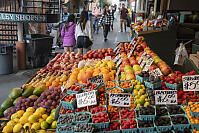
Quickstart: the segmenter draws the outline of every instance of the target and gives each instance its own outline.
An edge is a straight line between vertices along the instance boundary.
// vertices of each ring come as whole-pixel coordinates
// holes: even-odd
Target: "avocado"
[[[33,94],[34,88],[33,86],[28,86],[28,88],[27,86],[22,94],[22,96],[27,97],[28,97]]]
[[[1,107],[4,111],[5,110],[12,106],[13,104],[14,99],[7,98],[1,105]]]
[[[12,99],[15,99],[21,96],[22,92],[22,89],[20,88],[15,88],[9,93],[8,97]]]

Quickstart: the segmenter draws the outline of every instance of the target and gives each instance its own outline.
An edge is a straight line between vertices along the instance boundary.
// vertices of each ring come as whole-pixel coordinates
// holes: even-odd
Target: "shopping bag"
[[[175,52],[176,52],[176,57],[175,58],[174,65],[181,65],[182,66],[184,62],[185,59],[188,58],[188,54],[186,49],[185,46],[186,44],[181,43],[179,47],[177,48]]]

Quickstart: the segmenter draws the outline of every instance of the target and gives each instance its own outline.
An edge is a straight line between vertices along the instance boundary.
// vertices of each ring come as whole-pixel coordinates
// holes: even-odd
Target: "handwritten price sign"
[[[154,60],[151,58],[150,58],[146,64],[143,70],[144,71],[148,71]]]
[[[77,94],[76,95],[77,102],[77,106],[78,108],[85,107],[95,105],[97,104],[96,95],[96,91],[95,90],[93,91],[83,93]]]
[[[120,54],[119,54],[112,60],[115,62],[117,62],[120,57]]]
[[[149,73],[151,75],[155,77],[159,77],[163,75],[159,68],[157,68],[155,69]]]
[[[104,83],[104,81],[103,74],[99,75],[89,78],[87,82],[96,83]]]
[[[143,59],[146,54],[146,52],[144,52],[141,56],[138,61],[139,65],[141,63]]]
[[[117,62],[116,66],[119,67],[120,63],[121,64],[124,57],[123,57]]]
[[[151,56],[147,55],[146,56],[142,62],[140,66],[142,68],[143,68],[146,62],[150,57]]]
[[[190,76],[182,76],[183,84],[183,90],[186,91],[199,91],[199,75],[192,75]]]
[[[158,105],[176,105],[177,103],[177,90],[155,90],[155,104]]]
[[[130,94],[122,93],[110,93],[109,96],[109,105],[121,107],[130,107],[131,103],[131,95]]]
[[[130,58],[133,52],[138,44],[139,43],[136,43],[131,50],[128,56],[128,58]]]

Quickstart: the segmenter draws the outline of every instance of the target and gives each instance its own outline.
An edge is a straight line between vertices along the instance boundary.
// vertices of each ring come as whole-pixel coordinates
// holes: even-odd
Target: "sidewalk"
[[[14,57],[14,70],[15,72],[13,74],[5,75],[0,75],[0,104],[6,99],[9,93],[13,88],[20,87],[27,82],[29,78],[33,76],[39,69],[33,69],[20,71],[16,71],[16,59]],[[104,42],[103,31],[101,27],[99,33],[100,34],[94,34],[94,43],[92,49],[113,48],[120,42],[130,41],[130,30],[131,29],[127,28],[128,29],[126,33],[125,32],[121,33],[118,31],[120,31],[119,20],[117,19],[115,19],[114,26],[114,31],[109,32],[108,38],[107,42]],[[58,50],[61,52],[63,52],[63,48],[62,50]]]

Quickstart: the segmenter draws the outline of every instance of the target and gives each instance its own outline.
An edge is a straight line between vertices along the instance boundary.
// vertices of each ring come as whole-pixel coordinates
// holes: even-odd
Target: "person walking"
[[[102,16],[102,10],[99,5],[98,3],[97,6],[93,9],[92,14],[94,16],[93,19],[93,31],[95,34],[96,29],[95,25],[96,26],[97,23],[97,35],[99,31],[99,25],[98,25],[100,17]]]
[[[115,18],[114,17],[115,11],[116,11],[114,6],[111,6],[111,13],[113,17],[113,22]],[[113,23],[111,26],[112,32],[113,30]]]
[[[87,53],[90,50],[93,43],[93,34],[91,26],[91,22],[88,19],[88,12],[84,10],[81,13],[80,19],[79,20],[76,26],[75,35],[75,37],[77,41],[76,46],[78,50],[79,55],[80,54],[83,54],[83,48],[85,48]]]
[[[61,35],[63,43],[64,50],[65,52],[69,51],[70,52],[74,51],[74,47],[76,43],[75,35],[75,31],[76,25],[74,22],[75,22],[75,17],[73,14],[69,15],[68,19],[63,27],[62,26]]]
[[[104,11],[101,18],[100,19],[99,24],[100,26],[103,22],[104,37],[104,40],[106,43],[107,39],[108,33],[110,30],[110,26],[114,25],[113,24],[113,17],[109,9],[109,7],[107,4],[104,9]]]
[[[128,11],[125,7],[125,4],[122,4],[122,8],[120,10],[120,24],[121,32],[123,32],[123,26],[124,24],[125,33],[126,31],[127,23],[127,19]]]

